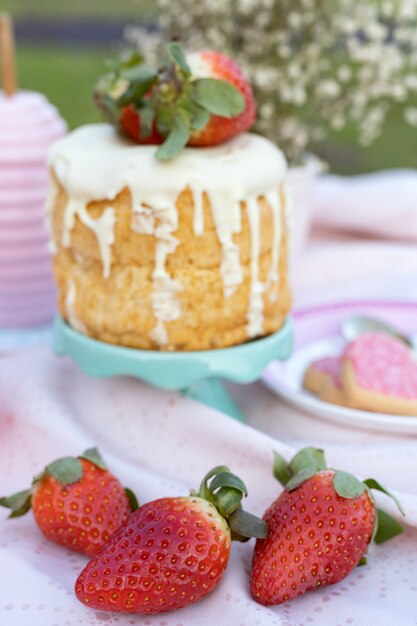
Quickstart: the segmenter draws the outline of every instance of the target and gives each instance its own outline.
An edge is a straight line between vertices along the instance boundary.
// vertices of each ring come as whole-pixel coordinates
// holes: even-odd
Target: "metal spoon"
[[[390,335],[406,344],[409,348],[416,349],[417,347],[417,336],[409,336],[403,333],[396,328],[388,324],[377,319],[359,315],[353,315],[343,321],[341,328],[344,338],[349,341],[352,341],[365,332],[382,332]]]

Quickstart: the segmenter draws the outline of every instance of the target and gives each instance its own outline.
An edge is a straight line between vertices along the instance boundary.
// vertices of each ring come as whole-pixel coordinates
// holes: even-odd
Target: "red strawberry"
[[[251,87],[239,66],[229,57],[222,53],[206,50],[186,56],[194,78],[212,78],[229,82],[245,97],[245,107],[242,113],[229,119],[213,114],[206,126],[200,130],[193,130],[187,145],[194,146],[210,146],[219,144],[249,129],[254,124],[256,113],[255,102]]]
[[[95,609],[147,614],[154,614],[180,608],[200,600],[218,584],[227,566],[232,539],[246,540],[249,536],[266,537],[266,523],[241,510],[241,500],[246,493],[245,485],[225,467],[217,467],[206,475],[198,493],[186,497],[168,497],[147,503],[134,513],[99,555],[90,562],[81,573],[75,585],[76,595],[81,602]]]
[[[175,42],[167,46],[168,62],[158,71],[143,63],[143,59],[136,54],[113,65],[112,71],[101,78],[95,89],[95,101],[110,122],[135,142],[141,144],[163,144],[156,152],[156,157],[162,160],[172,159],[185,145],[200,146],[213,146],[228,140],[251,127],[255,119],[255,103],[250,85],[235,62],[226,55],[209,50],[195,53],[186,58],[180,46]]]
[[[335,583],[343,579],[359,564],[366,562],[364,558],[369,544],[374,537],[376,543],[381,543],[402,532],[402,527],[390,516],[376,508],[370,489],[377,489],[393,497],[390,492],[372,478],[361,482],[353,476],[344,472],[326,469],[323,452],[308,447],[299,452],[289,464],[277,454],[273,473],[286,488],[267,510],[264,517],[269,529],[268,539],[257,540],[253,558],[251,578],[251,589],[254,599],[261,604],[268,605],[280,604],[306,592]],[[401,507],[394,499],[402,513]]]
[[[66,457],[49,464],[42,473],[33,479],[32,488],[4,498],[0,498],[0,505],[12,510],[10,518],[21,516],[31,508],[38,526],[47,538],[74,551],[81,552],[91,557],[99,552],[109,539],[112,533],[119,528],[131,512],[137,508],[136,498],[130,490],[125,490],[117,479],[107,469],[103,460],[96,449],[88,449],[80,458]]]
[[[160,145],[164,140],[157,130],[155,124],[153,124],[150,134],[140,139],[142,134],[141,125],[141,120],[139,112],[136,111],[132,105],[128,105],[121,110],[120,125],[124,133],[133,140],[145,145]]]

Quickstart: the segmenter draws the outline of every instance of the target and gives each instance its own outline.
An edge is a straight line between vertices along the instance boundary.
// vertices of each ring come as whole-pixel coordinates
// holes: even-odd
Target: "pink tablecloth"
[[[7,520],[2,514],[0,522],[0,624],[7,626],[27,626],[30,622],[44,626],[70,626],[102,624],[168,626],[222,625],[227,626],[267,626],[277,624],[292,626],[315,624],[330,626],[358,625],[398,626],[416,624],[417,560],[416,440],[387,440],[361,434],[348,444],[344,431],[296,414],[260,388],[252,386],[238,395],[248,408],[251,425],[268,431],[299,446],[302,441],[327,441],[329,462],[363,474],[372,474],[398,490],[407,512],[407,532],[384,547],[371,547],[368,567],[358,569],[339,585],[316,592],[279,607],[269,609],[257,605],[250,596],[247,582],[253,544],[235,544],[227,572],[219,588],[202,602],[178,612],[150,618],[106,614],[90,610],[77,602],[72,591],[75,578],[86,559],[54,545],[42,538],[30,515],[15,521]],[[33,349],[0,359],[0,493],[7,493],[27,486],[29,479],[53,457],[77,453],[90,445],[98,445],[112,468],[124,482],[134,488],[142,502],[161,496],[186,493],[211,466],[226,463],[247,482],[250,493],[247,506],[259,515],[278,493],[278,486],[270,474],[273,448],[289,455],[291,451],[284,443],[249,426],[244,426],[216,412],[174,394],[153,390],[134,380],[93,380],[80,373],[69,360],[53,357],[47,349]]]
[[[289,456],[294,449],[310,443],[327,447],[329,462],[362,475],[372,475],[396,489],[407,511],[407,532],[383,547],[371,547],[368,567],[359,568],[340,584],[314,592],[277,608],[266,608],[256,604],[249,595],[248,578],[253,542],[235,545],[230,563],[220,587],[202,602],[180,611],[155,617],[126,616],[92,611],[77,602],[72,592],[74,581],[86,559],[43,540],[30,515],[15,521],[6,520],[6,512],[0,514],[0,626],[68,626],[112,624],[116,626],[274,626],[411,626],[417,623],[417,440],[352,430],[322,422],[288,407],[258,384],[230,388],[247,412],[249,426],[244,426],[219,413],[177,395],[154,390],[137,381],[124,379],[103,381],[86,378],[69,360],[53,357],[48,347],[25,350],[0,357],[0,495],[28,486],[31,477],[55,456],[78,453],[90,445],[98,445],[107,461],[124,483],[134,488],[142,502],[164,495],[182,494],[195,485],[208,468],[225,462],[247,482],[250,494],[246,507],[260,514],[280,490],[270,473],[273,448]],[[320,233],[315,239],[296,276],[296,301],[300,304],[353,296],[415,298],[417,294],[417,245],[373,242]]]

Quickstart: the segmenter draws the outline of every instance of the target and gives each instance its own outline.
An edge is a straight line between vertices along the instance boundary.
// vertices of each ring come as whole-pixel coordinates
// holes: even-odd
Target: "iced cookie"
[[[402,415],[417,415],[417,364],[413,359],[410,352],[403,343],[387,335],[380,333],[365,333],[347,347],[342,359],[342,382],[347,398],[363,409],[372,411]]]
[[[330,356],[321,358],[311,363],[306,371],[303,384],[305,388],[318,395],[324,401],[336,404],[346,404],[346,400],[344,396],[341,379],[341,366],[340,357]]]

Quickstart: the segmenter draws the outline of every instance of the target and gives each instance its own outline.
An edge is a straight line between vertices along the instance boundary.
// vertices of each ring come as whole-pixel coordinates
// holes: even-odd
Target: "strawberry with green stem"
[[[376,506],[371,489],[381,491],[393,499],[401,513],[404,514],[401,505],[391,492],[374,479],[359,480],[349,473],[327,468],[323,451],[312,448],[306,448],[297,453],[289,464],[279,453],[275,455],[274,474],[285,489],[263,515],[269,529],[268,539],[258,539],[254,552],[251,577],[251,589],[254,600],[265,605],[277,605],[312,590],[338,582],[344,578],[358,565],[365,564],[368,545],[373,539],[378,545],[401,533],[403,529],[398,522]]]
[[[224,142],[251,127],[255,119],[255,104],[251,88],[243,73],[233,60],[224,54],[208,50],[194,53],[187,58],[179,44],[174,42],[167,45],[167,62],[158,71],[147,65],[137,51],[111,66],[111,70],[97,82],[94,94],[96,103],[108,120],[123,133],[139,144],[162,144],[156,152],[156,157],[161,160],[168,160],[176,156],[186,145],[199,146],[212,146]]]
[[[244,483],[225,466],[219,466],[210,471],[204,478],[198,492],[191,492],[191,496],[162,498],[145,504],[129,517],[128,521],[112,539],[103,551],[86,566],[79,576],[75,586],[76,595],[81,602],[92,608],[130,613],[155,614],[184,607],[201,599],[218,585],[227,567],[232,539],[245,541],[251,537],[266,537],[267,529],[265,522],[242,510],[241,502],[247,491]]]
[[[0,498],[0,505],[12,510],[9,518],[15,518],[23,515],[32,509],[37,525],[47,538],[74,551],[81,552],[91,557],[101,550],[111,536],[138,506],[136,498],[131,490],[123,488],[119,481],[107,468],[101,456],[96,448],[86,450],[80,457],[66,457],[58,459],[47,466],[44,471],[33,479],[31,488],[7,497]]]

